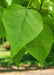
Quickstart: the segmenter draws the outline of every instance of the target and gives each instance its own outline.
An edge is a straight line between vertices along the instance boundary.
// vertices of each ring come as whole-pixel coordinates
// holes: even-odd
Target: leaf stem
[[[27,6],[27,10],[28,9],[30,5],[32,0],[29,0],[29,2]]]
[[[40,12],[42,7],[43,1],[44,0],[42,0],[40,6],[39,12]]]

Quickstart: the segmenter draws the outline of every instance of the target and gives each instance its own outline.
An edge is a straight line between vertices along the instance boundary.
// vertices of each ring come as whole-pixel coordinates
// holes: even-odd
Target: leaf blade
[[[2,22],[2,18],[3,8],[0,8],[0,38],[2,38],[6,36],[6,34],[4,26]]]
[[[43,30],[38,37],[27,45],[25,47],[26,50],[34,57],[39,61],[42,66],[44,62],[49,53],[51,49],[51,47],[53,43],[53,39],[52,34],[48,26],[46,25],[44,25],[44,29]]]
[[[20,49],[21,51],[21,47],[22,48],[28,43],[32,40],[39,35],[43,28],[43,23],[41,15],[37,12],[33,10],[26,9],[23,7],[19,5],[14,5],[10,6],[5,10],[3,14],[3,19],[2,17],[3,21],[6,31],[8,38],[7,36],[9,43],[10,41],[11,49],[11,57],[14,57],[19,51]],[[38,26],[37,24],[38,22]]]
[[[14,56],[14,60],[18,68],[19,68],[19,64],[23,55],[24,55],[26,50],[24,48],[20,50],[16,56]]]

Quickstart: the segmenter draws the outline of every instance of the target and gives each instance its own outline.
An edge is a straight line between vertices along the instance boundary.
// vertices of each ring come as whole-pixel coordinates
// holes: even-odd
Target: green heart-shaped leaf
[[[2,22],[2,10],[4,9],[0,8],[0,38],[2,38],[6,36],[6,34],[5,29]]]
[[[3,19],[2,17],[4,25],[6,30],[7,36],[7,38],[10,44],[11,48],[11,57],[15,56],[19,51],[20,49],[21,51],[21,47],[22,48],[31,41],[39,35],[43,28],[43,23],[41,15],[36,11],[31,9],[27,9],[21,6],[17,5],[14,5],[10,6],[5,10],[3,14]]]
[[[39,61],[41,65],[43,64],[51,49],[52,43],[53,45],[53,40],[52,33],[48,26],[46,25],[44,25],[44,29],[43,30],[38,37],[31,42],[27,45],[25,47],[27,51]]]
[[[26,50],[23,48],[18,52],[18,54],[14,56],[14,60],[18,68],[19,68],[19,64],[23,55],[24,55]]]

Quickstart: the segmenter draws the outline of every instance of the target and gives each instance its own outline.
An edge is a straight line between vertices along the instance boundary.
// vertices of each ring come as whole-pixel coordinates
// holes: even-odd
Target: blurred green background
[[[0,38],[0,66],[6,65],[7,66],[9,62],[10,56],[10,48],[9,44],[6,40],[4,41],[3,39],[3,42]],[[24,56],[23,56],[21,61],[20,64],[26,64],[33,65],[31,64],[35,65],[39,65],[39,62],[32,56],[28,53],[26,52]],[[53,66],[54,64],[54,45],[53,43],[52,49],[45,62],[44,65],[49,66]],[[15,65],[14,60],[13,62],[13,58],[10,63],[10,65]]]

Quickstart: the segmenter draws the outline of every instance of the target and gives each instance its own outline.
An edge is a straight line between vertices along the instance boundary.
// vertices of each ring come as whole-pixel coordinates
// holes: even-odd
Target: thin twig
[[[31,4],[32,0],[30,0],[27,6],[27,10],[28,9],[30,4]]]
[[[40,12],[42,7],[43,1],[44,0],[42,0],[40,6],[39,12]]]

